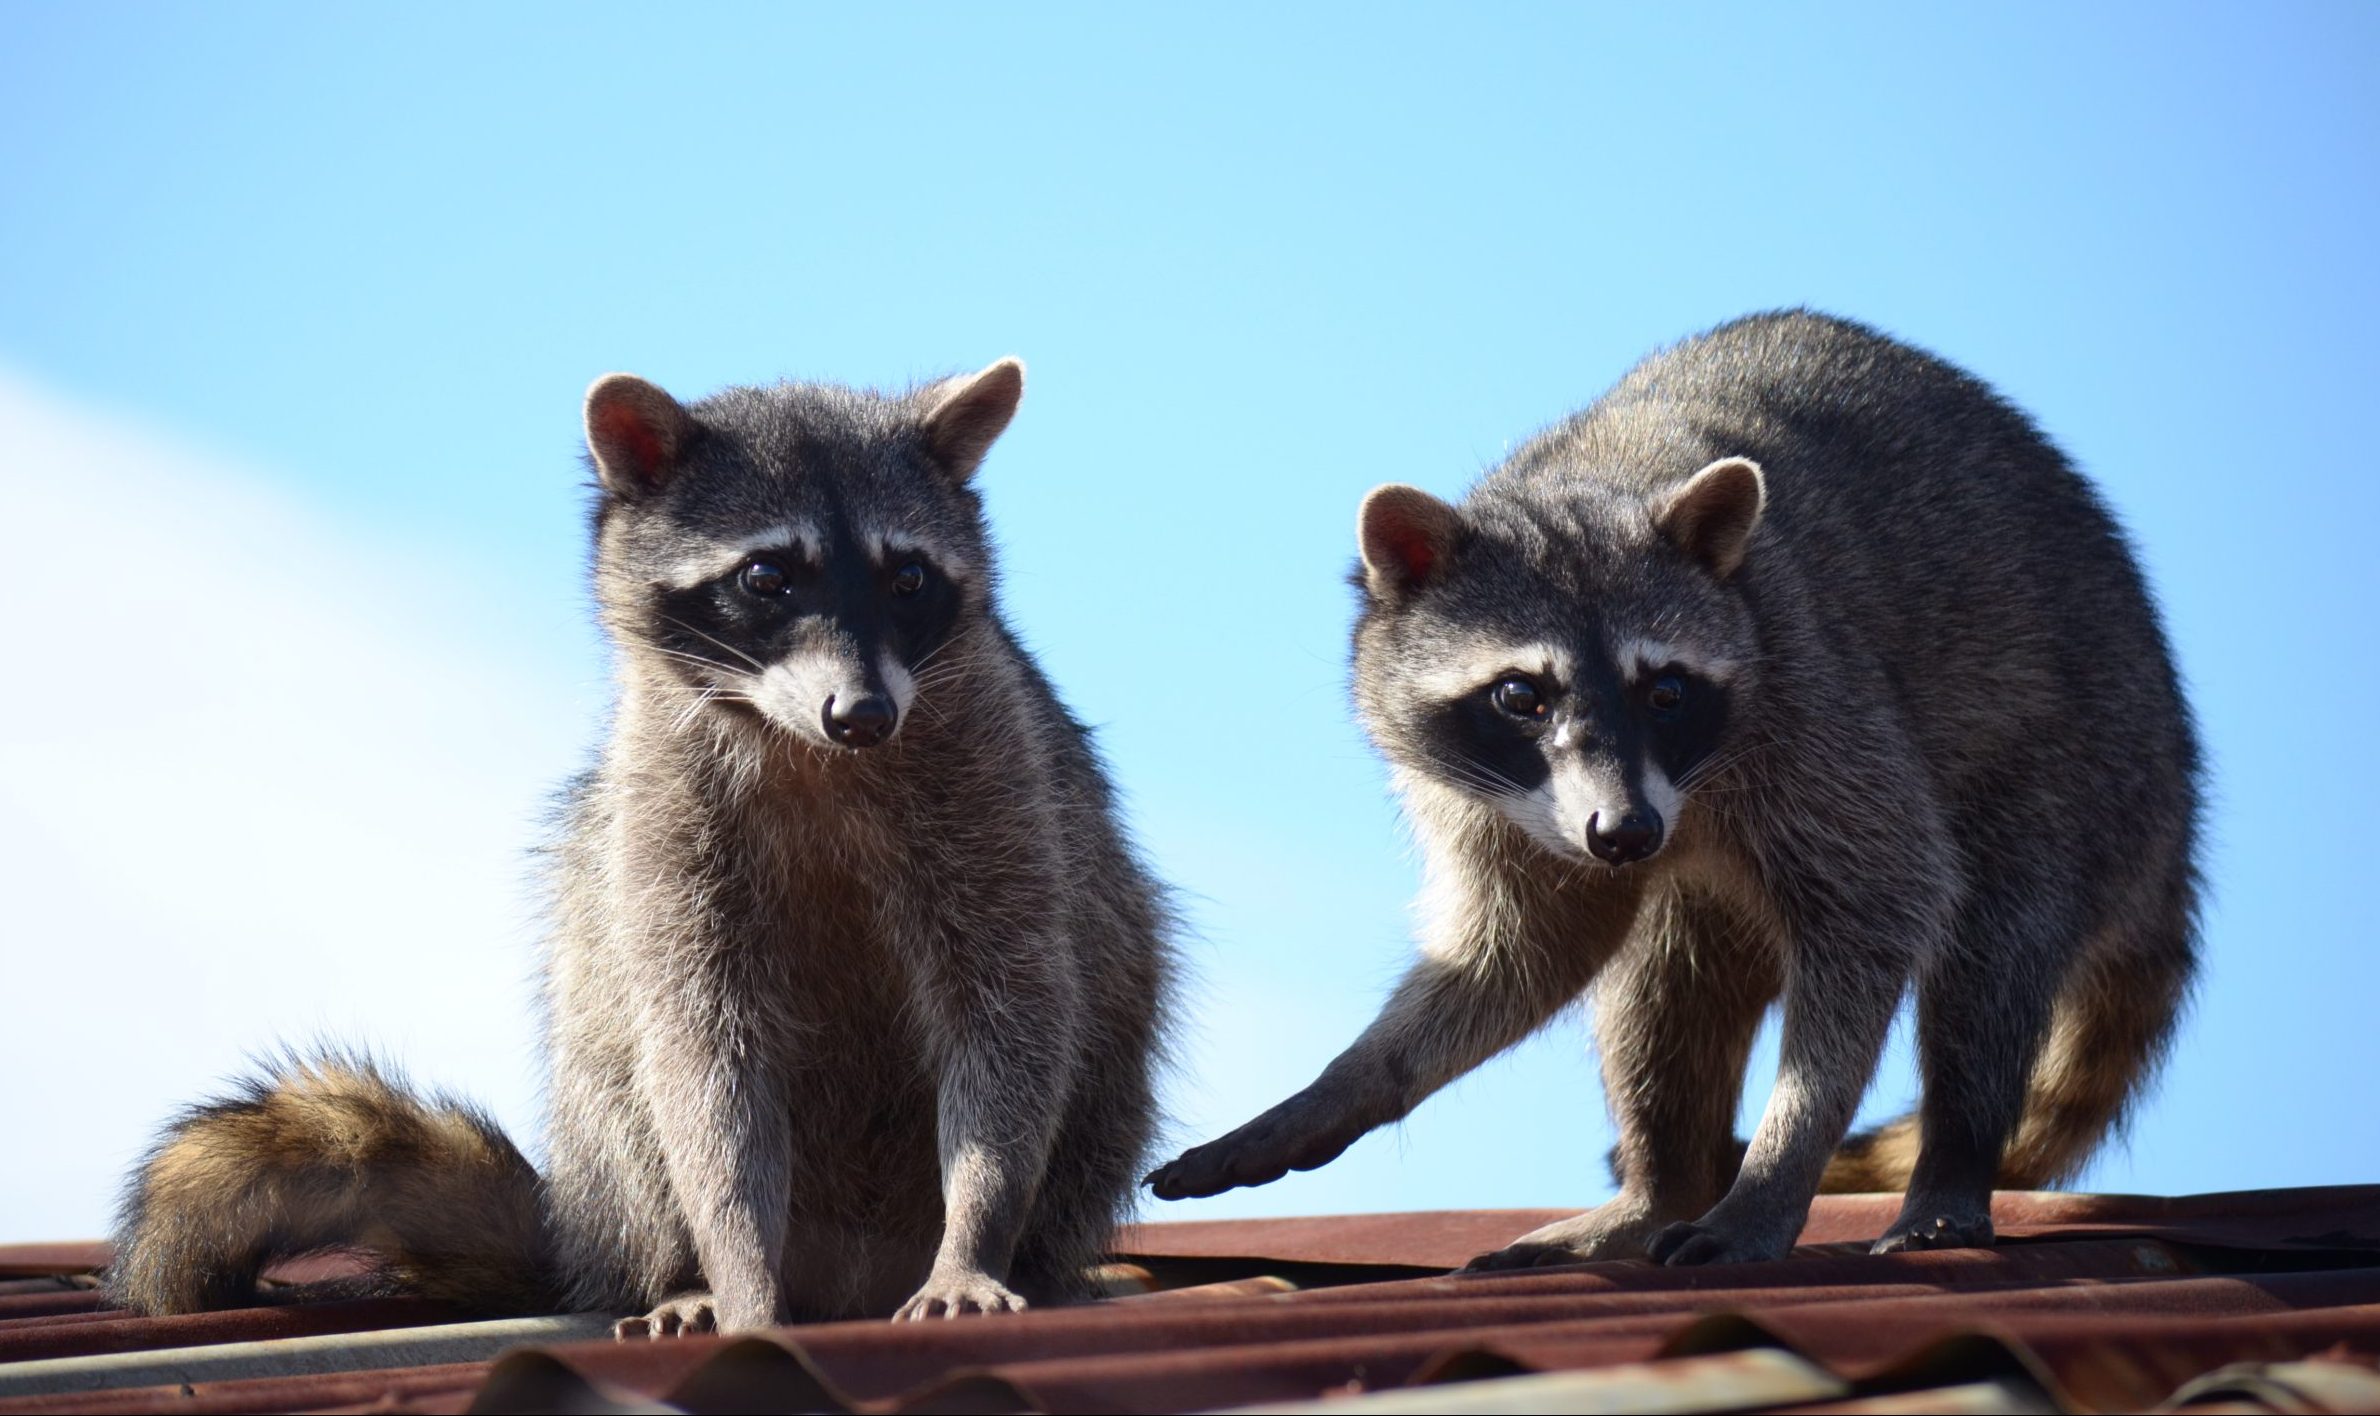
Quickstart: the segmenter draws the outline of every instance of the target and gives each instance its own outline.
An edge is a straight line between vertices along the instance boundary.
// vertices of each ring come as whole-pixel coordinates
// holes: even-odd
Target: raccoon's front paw
[[[1168,1200],[1211,1196],[1236,1187],[1262,1185],[1282,1177],[1290,1170],[1311,1170],[1333,1161],[1367,1129],[1346,1122],[1340,1109],[1303,1092],[1217,1140],[1193,1148],[1149,1174],[1143,1181],[1157,1198]]]
[[[1660,1226],[1659,1218],[1624,1195],[1603,1206],[1529,1232],[1499,1250],[1477,1256],[1465,1265],[1463,1272],[1496,1272],[1618,1259],[1644,1259],[1648,1241]]]
[[[1936,1213],[1915,1218],[1906,1210],[1871,1247],[1871,1253],[1884,1254],[1914,1250],[1993,1247],[1997,1237],[1989,1213],[1956,1217]]]
[[[1791,1250],[1792,1234],[1781,1239],[1749,1230],[1741,1231],[1707,1217],[1703,1221],[1672,1223],[1655,1235],[1646,1251],[1655,1262],[1673,1266],[1762,1262],[1783,1258]]]
[[[915,1321],[935,1317],[955,1317],[963,1313],[991,1313],[1025,1310],[1027,1301],[987,1274],[966,1271],[946,1273],[937,1270],[926,1283],[894,1316],[894,1321]]]
[[[643,1316],[623,1318],[614,1324],[613,1334],[616,1340],[657,1339],[713,1333],[718,1328],[715,1300],[708,1291],[688,1291],[671,1297]]]

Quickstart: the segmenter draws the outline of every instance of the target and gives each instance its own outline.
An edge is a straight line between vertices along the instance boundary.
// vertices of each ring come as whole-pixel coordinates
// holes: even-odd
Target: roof
[[[1473,1276],[1444,1271],[1563,1212],[1484,1211],[1139,1225],[1121,1231],[1106,1302],[999,1317],[793,1326],[758,1335],[616,1344],[588,1314],[480,1322],[420,1299],[301,1302],[184,1317],[137,1319],[102,1307],[92,1274],[107,1258],[96,1243],[0,1248],[0,1411],[558,1410],[1177,1411],[1321,1402],[1345,1416],[1408,1411],[2145,1410],[2172,1399],[2191,1411],[2380,1411],[2380,1185],[2163,1198],[2011,1192],[1996,1198],[1999,1249],[1869,1256],[1862,1241],[1883,1229],[1897,1196],[1821,1197],[1794,1257],[1778,1263],[1679,1269],[1616,1262]]]

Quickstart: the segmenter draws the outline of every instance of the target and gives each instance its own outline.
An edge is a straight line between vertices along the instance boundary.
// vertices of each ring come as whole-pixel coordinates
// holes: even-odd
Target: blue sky
[[[1343,700],[1353,509],[1371,484],[1406,480],[1449,494],[1658,345],[1747,310],[1804,303],[1867,320],[1964,363],[2030,409],[2108,492],[2156,579],[2212,753],[2207,970],[2164,1086],[2086,1185],[2157,1192],[2380,1179],[2371,868],[2375,480],[2358,443],[2379,378],[2379,11],[2367,6],[1597,7],[1208,6],[1162,15],[1112,8],[425,6],[25,6],[0,11],[0,484],[11,511],[0,578],[0,922],[19,999],[0,1054],[16,1077],[0,1125],[38,1163],[0,1172],[0,1240],[95,1232],[118,1174],[156,1118],[279,1037],[361,1036],[535,1132],[528,989],[535,907],[524,864],[543,795],[599,733],[605,670],[585,618],[577,403],[593,374],[631,368],[685,395],[784,376],[890,384],[1021,354],[1032,368],[1024,411],[984,471],[1015,621],[1105,744],[1143,841],[1197,923],[1176,1136],[1207,1137],[1300,1086],[1359,1028],[1404,960],[1413,870],[1393,808]],[[1165,1215],[1570,1204],[1601,1199],[1609,1131],[1583,1025],[1567,1020],[1321,1172]],[[1912,1088],[1899,1042],[1868,1110],[1899,1110]]]

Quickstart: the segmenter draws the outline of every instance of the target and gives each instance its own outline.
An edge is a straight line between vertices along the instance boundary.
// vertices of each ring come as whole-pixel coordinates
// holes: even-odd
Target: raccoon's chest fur
[[[785,1074],[797,1192],[815,1197],[809,1210],[871,1225],[939,1222],[940,1205],[936,1097],[918,1003],[914,949],[931,942],[901,939],[895,896],[913,872],[899,838],[897,805],[868,797],[799,789],[776,791],[749,807],[739,827],[756,908],[749,948],[766,983],[753,1001],[777,1014],[779,1049],[771,1063]]]

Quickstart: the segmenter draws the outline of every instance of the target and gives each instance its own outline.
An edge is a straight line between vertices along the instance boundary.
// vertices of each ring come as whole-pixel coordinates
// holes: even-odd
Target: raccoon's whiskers
[[[1527,798],[1528,792],[1517,783],[1502,774],[1474,763],[1456,760],[1438,762],[1439,768],[1452,778],[1476,789],[1495,800],[1517,802]]]
[[[670,732],[674,734],[685,731],[704,707],[712,703],[733,701],[747,703],[753,701],[746,695],[713,688],[678,690],[688,700],[670,724]]]
[[[969,670],[987,661],[989,656],[980,650],[938,662],[943,650],[937,649],[910,670],[913,682],[921,688],[929,684],[945,683],[961,676]]]
[[[747,671],[731,664],[687,652],[656,645],[648,647],[658,654],[669,659],[741,678],[749,677]]]
[[[913,706],[929,713],[937,723],[946,722],[945,717],[935,702],[943,689],[961,682],[974,668],[989,656],[978,653],[936,663],[931,670],[923,673],[912,670]]]
[[[914,665],[909,666],[909,671],[913,677],[922,676],[926,670],[938,658],[958,642],[956,638],[946,638],[943,642],[935,646]]]
[[[938,705],[925,696],[921,688],[918,696],[914,701],[914,707],[919,711],[925,713],[938,726],[947,726],[948,718]],[[904,740],[896,740],[896,745]]]
[[[1485,765],[1465,761],[1457,764],[1460,768],[1469,773],[1473,780],[1493,784],[1501,795],[1517,798],[1526,797],[1528,790],[1507,775]]]
[[[679,627],[724,650],[747,663],[755,673],[765,672],[767,666],[751,655],[682,620],[666,615],[661,617],[664,622]]]
[[[1743,762],[1762,750],[1775,745],[1773,739],[1763,737],[1748,741],[1729,751],[1698,763],[1673,784],[1681,794],[1695,790],[1712,777]]]

